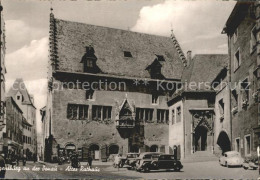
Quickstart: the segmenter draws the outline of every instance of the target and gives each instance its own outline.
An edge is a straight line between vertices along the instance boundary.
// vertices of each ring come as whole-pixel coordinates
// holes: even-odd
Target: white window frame
[[[244,148],[245,152],[244,150],[245,156],[251,156],[251,144],[252,146],[251,142],[252,144],[251,134],[248,134],[244,136]],[[247,139],[245,138],[250,137],[250,148],[249,146],[250,151],[248,154],[247,150],[248,152],[247,145]]]
[[[234,64],[234,68],[233,72],[234,72],[240,67],[242,59],[241,61],[241,55],[240,48],[239,48],[235,51],[234,56],[234,63],[232,64]],[[239,53],[239,63],[237,60],[236,55],[238,51]],[[237,64],[237,68],[235,65],[235,64]]]

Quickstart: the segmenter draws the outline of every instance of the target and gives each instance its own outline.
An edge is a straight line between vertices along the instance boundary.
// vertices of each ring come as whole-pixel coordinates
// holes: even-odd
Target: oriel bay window
[[[153,109],[143,108],[136,108],[136,119],[138,120],[142,120],[146,122],[152,121],[153,119]]]
[[[111,118],[112,107],[110,106],[101,106],[93,105],[92,108],[92,116],[93,120],[110,120]]]
[[[84,120],[88,119],[88,105],[84,105],[72,104],[68,104],[67,111],[67,118],[71,120]]]
[[[168,123],[169,119],[169,110],[161,109],[157,109],[157,123]]]

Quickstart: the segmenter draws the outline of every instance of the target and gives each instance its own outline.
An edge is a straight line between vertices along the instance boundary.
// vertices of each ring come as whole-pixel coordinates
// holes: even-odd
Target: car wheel
[[[180,168],[179,167],[175,167],[175,171],[179,172],[180,170]]]
[[[150,170],[150,169],[147,165],[144,169],[144,172],[149,172]]]

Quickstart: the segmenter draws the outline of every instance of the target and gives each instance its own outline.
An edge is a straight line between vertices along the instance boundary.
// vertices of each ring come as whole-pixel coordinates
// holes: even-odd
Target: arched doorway
[[[203,126],[198,126],[195,130],[195,151],[206,151],[207,149],[207,137],[208,131],[207,127]]]
[[[75,151],[76,151],[76,146],[73,144],[67,144],[65,147],[65,152],[68,157],[70,157],[71,154]]]
[[[217,142],[217,143],[220,147],[222,151],[222,153],[224,153],[231,150],[231,144],[228,136],[226,132],[222,131],[221,131],[218,137]]]
[[[92,157],[93,160],[99,160],[100,159],[99,155],[100,156],[99,146],[95,144],[92,144],[89,148],[89,152],[91,157]]]
[[[110,145],[109,148],[109,155],[112,154],[118,154],[119,152],[119,146],[117,145]]]
[[[158,146],[156,145],[152,145],[150,148],[150,152],[158,152]]]

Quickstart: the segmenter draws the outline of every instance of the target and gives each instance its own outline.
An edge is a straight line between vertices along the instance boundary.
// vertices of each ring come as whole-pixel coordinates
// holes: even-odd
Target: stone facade
[[[257,24],[257,16],[259,9],[257,3],[244,3],[238,2],[236,5],[227,22],[224,30],[228,37],[228,43],[230,59],[229,58],[230,78],[231,84],[237,87],[231,92],[231,109],[237,109],[238,113],[231,113],[231,120],[232,124],[231,128],[232,136],[231,134],[232,149],[239,151],[242,156],[248,157],[256,155],[256,149],[259,143],[259,133],[257,129],[259,129],[258,114],[257,92],[258,88],[257,70],[258,48],[258,38],[257,33],[259,30]],[[235,92],[237,95],[233,96]]]
[[[6,123],[6,108],[5,97],[6,93],[5,82],[5,74],[7,73],[5,63],[6,44],[5,37],[5,24],[3,16],[3,8],[0,2],[0,9],[1,7],[0,13],[1,25],[0,23],[1,28],[0,35],[1,40],[0,51],[0,82],[1,86],[0,87],[0,151],[3,151],[3,133],[7,132],[6,131],[5,125]]]
[[[55,161],[61,155],[69,156],[74,151],[78,152],[80,160],[86,160],[89,155],[96,160],[106,161],[114,154],[120,153],[153,151],[169,153],[173,151],[169,146],[169,109],[167,103],[169,95],[174,90],[157,89],[157,83],[161,83],[164,88],[168,82],[174,85],[179,82],[182,70],[185,66],[186,60],[174,35],[170,38],[150,35],[115,29],[101,27],[55,19],[52,13],[50,19],[50,55],[49,78],[49,89],[46,108],[42,111],[44,132],[44,161]],[[83,88],[82,84],[87,83],[93,84],[102,81],[103,85],[90,91]],[[74,84],[78,81],[81,85],[71,88],[68,82]],[[117,88],[110,87],[106,90],[107,84],[117,84]]]
[[[23,142],[22,138],[23,130],[23,125],[22,125],[24,117],[23,118],[23,113],[22,111],[13,99],[12,97],[7,97],[6,100],[6,110],[7,108],[6,116],[7,120],[6,121],[6,133],[4,133],[4,151],[5,157],[11,157],[7,154],[9,154],[12,152],[17,155],[19,155],[21,156],[23,152]]]

